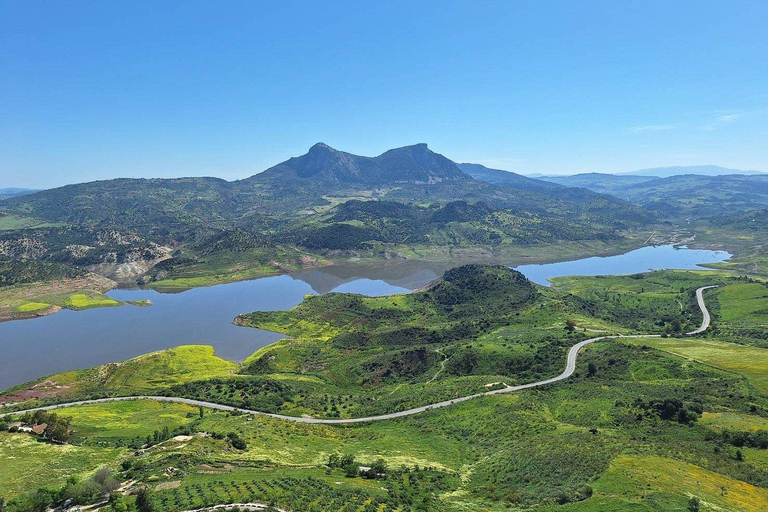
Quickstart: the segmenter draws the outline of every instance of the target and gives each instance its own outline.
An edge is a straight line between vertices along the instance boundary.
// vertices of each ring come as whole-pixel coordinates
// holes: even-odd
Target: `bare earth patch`
[[[59,385],[55,382],[51,381],[45,381],[33,385],[25,389],[16,391],[12,393],[0,396],[0,404],[23,402],[29,400],[41,398],[50,398],[69,391],[74,386],[70,385]]]
[[[170,490],[178,488],[181,486],[181,480],[173,480],[175,481],[170,481],[161,483],[156,486],[155,489],[157,491],[166,490]]]

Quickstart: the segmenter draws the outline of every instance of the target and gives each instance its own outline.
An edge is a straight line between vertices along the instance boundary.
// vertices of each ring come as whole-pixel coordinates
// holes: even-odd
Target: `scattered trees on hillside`
[[[711,434],[710,438],[718,438],[724,442],[739,448],[745,447],[763,449],[768,449],[768,431],[764,430],[750,431],[734,431],[726,429],[719,434]]]
[[[703,411],[702,402],[695,399],[685,403],[681,400],[673,398],[659,399],[654,399],[647,401],[638,398],[634,405],[650,414],[657,416],[662,419],[667,420],[673,420],[683,424],[688,424],[697,421]]]

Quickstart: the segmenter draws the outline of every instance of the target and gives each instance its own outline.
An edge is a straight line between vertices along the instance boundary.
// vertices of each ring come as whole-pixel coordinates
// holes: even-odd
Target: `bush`
[[[246,442],[236,433],[228,433],[227,437],[232,447],[239,450],[246,450],[247,446]]]

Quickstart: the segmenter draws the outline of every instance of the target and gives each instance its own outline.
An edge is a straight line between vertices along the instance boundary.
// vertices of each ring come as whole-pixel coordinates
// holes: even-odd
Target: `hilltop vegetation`
[[[761,430],[768,430],[768,398],[762,373],[766,349],[734,334],[746,326],[759,324],[768,301],[763,283],[714,272],[662,272],[610,278],[580,277],[557,280],[555,289],[536,286],[506,267],[470,265],[454,269],[428,288],[410,294],[376,298],[342,294],[309,297],[293,311],[253,313],[240,317],[238,323],[276,330],[293,336],[256,352],[238,368],[219,359],[204,347],[181,347],[106,367],[48,377],[68,389],[41,401],[61,401],[81,397],[145,392],[193,397],[266,411],[334,418],[383,413],[489,389],[497,382],[512,384],[545,378],[561,371],[567,347],[590,335],[585,328],[608,332],[660,332],[667,338],[602,341],[582,352],[575,376],[561,383],[507,395],[491,396],[396,420],[347,426],[308,425],[144,401],[97,404],[57,410],[74,428],[67,454],[42,443],[34,456],[65,465],[84,479],[106,462],[121,480],[134,479],[150,486],[150,498],[160,510],[179,511],[218,503],[254,501],[305,511],[376,509],[382,511],[432,510],[440,511],[528,509],[541,512],[558,510],[603,511],[686,509],[695,496],[702,510],[758,511],[768,505],[768,460],[761,445]],[[706,292],[715,323],[714,334],[696,340],[676,338],[675,324],[686,330],[702,320],[690,306],[695,287],[720,283],[722,288]],[[12,511],[28,510],[34,488],[12,478],[0,484]],[[0,457],[20,449],[26,434],[2,434]],[[381,465],[384,475],[360,473],[358,467]],[[16,469],[29,462],[8,458]],[[65,485],[60,477],[48,486]]]

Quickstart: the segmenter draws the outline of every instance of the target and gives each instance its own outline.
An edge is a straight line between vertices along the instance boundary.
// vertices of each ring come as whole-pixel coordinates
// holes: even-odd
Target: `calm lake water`
[[[544,285],[549,285],[547,278],[570,275],[611,275],[632,274],[655,270],[672,269],[701,269],[700,265],[725,261],[730,258],[731,254],[725,251],[696,250],[685,247],[676,247],[671,245],[644,247],[624,254],[607,257],[596,257],[546,264],[521,265],[516,268],[532,281]]]
[[[213,345],[218,356],[230,360],[240,361],[256,350],[281,338],[279,334],[231,325],[233,318],[241,313],[259,310],[285,310],[299,304],[305,295],[344,292],[378,296],[405,292],[422,287],[440,276],[445,269],[417,262],[406,262],[396,265],[356,266],[338,266],[305,272],[190,290],[175,294],[138,289],[116,289],[107,294],[118,300],[152,300],[152,307],[125,306],[76,312],[67,310],[45,317],[0,323],[0,390],[49,374],[123,360],[149,352],[185,344]],[[540,265],[524,265],[516,268],[536,283],[547,284],[546,278],[564,275],[623,274],[668,268],[693,269],[698,264],[724,261],[731,256],[727,252],[696,250],[666,246],[641,248],[622,255],[603,258],[594,258]]]

